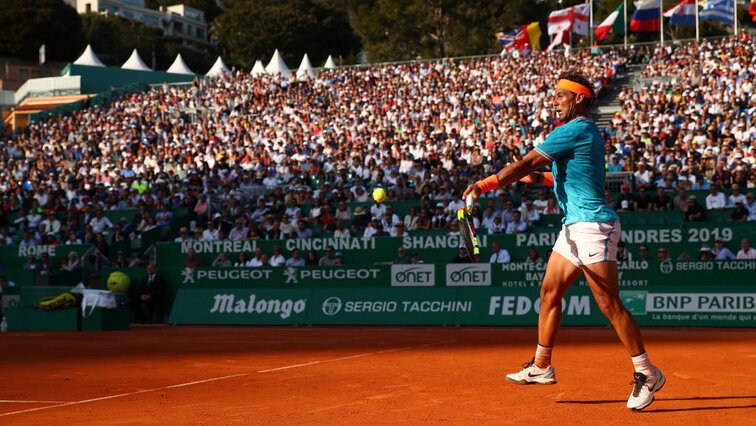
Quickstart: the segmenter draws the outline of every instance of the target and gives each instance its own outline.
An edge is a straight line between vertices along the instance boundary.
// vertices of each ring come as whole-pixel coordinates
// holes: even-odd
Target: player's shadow
[[[643,410],[644,413],[680,412],[685,411],[699,411],[720,410],[733,409],[756,408],[756,396],[718,396],[704,397],[699,396],[695,397],[665,398],[656,398],[656,401],[703,401],[753,399],[755,404],[722,406],[711,406],[683,408],[655,409]],[[571,404],[586,405],[603,404],[626,403],[626,400],[584,400],[582,401],[556,401],[556,403],[563,404]]]

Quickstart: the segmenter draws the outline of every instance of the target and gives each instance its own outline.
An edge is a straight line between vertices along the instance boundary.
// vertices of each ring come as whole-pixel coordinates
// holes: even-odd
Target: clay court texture
[[[551,386],[517,386],[503,378],[533,356],[536,334],[535,328],[391,327],[155,327],[116,332],[13,332],[0,335],[0,425],[98,424],[452,424],[696,424],[727,425],[756,424],[756,330],[691,329],[644,329],[650,359],[661,367],[669,380],[654,403],[640,414],[625,409],[632,376],[632,363],[610,328],[564,328],[560,333],[553,357],[559,383]]]

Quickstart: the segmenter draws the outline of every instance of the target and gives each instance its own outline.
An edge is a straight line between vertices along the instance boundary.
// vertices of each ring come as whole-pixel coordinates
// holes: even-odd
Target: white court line
[[[167,386],[164,388],[175,388],[187,386],[197,384],[210,382],[214,381],[227,379],[231,378],[245,376],[249,373],[241,373],[239,374],[219,377],[202,380],[186,383],[174,385]]]
[[[264,370],[257,371],[257,373],[263,373],[282,370],[300,367],[305,366],[314,365],[320,363],[324,361],[315,361],[307,363],[299,364],[298,364],[287,366],[276,368]]]
[[[112,399],[168,389],[233,378],[247,376],[253,373],[241,373],[239,374],[218,377],[197,381],[142,390],[97,398],[78,401],[57,403],[58,402],[48,402],[56,404],[43,407],[39,407],[3,413],[0,413],[0,417],[62,407],[82,404]],[[333,362],[362,357],[374,354],[380,354],[439,345],[455,341],[453,339],[439,342],[398,348],[337,358],[332,359],[315,361],[270,369],[256,371],[256,373],[264,373],[330,362]],[[34,402],[45,403],[42,401],[36,401]]]
[[[43,404],[41,403],[57,404],[66,403],[66,401],[37,401],[17,400],[0,400],[0,403],[32,403],[36,404],[38,403]]]

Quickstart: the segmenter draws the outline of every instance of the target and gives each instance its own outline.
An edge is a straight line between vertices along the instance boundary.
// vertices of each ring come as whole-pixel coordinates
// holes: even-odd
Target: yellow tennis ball
[[[377,202],[383,202],[386,198],[387,195],[385,190],[384,189],[379,187],[379,188],[374,189],[373,193],[372,194],[373,199]]]
[[[109,290],[115,293],[123,293],[128,292],[131,284],[130,277],[123,273],[119,271],[115,271],[110,274],[107,281],[107,286]]]

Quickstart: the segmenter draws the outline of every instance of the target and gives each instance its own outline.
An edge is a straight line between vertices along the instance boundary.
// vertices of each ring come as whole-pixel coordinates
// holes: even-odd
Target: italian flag
[[[623,10],[624,2],[623,2],[596,28],[595,32],[597,41],[601,41],[606,38],[606,37],[611,30],[613,33],[622,35],[625,34],[625,22]]]

